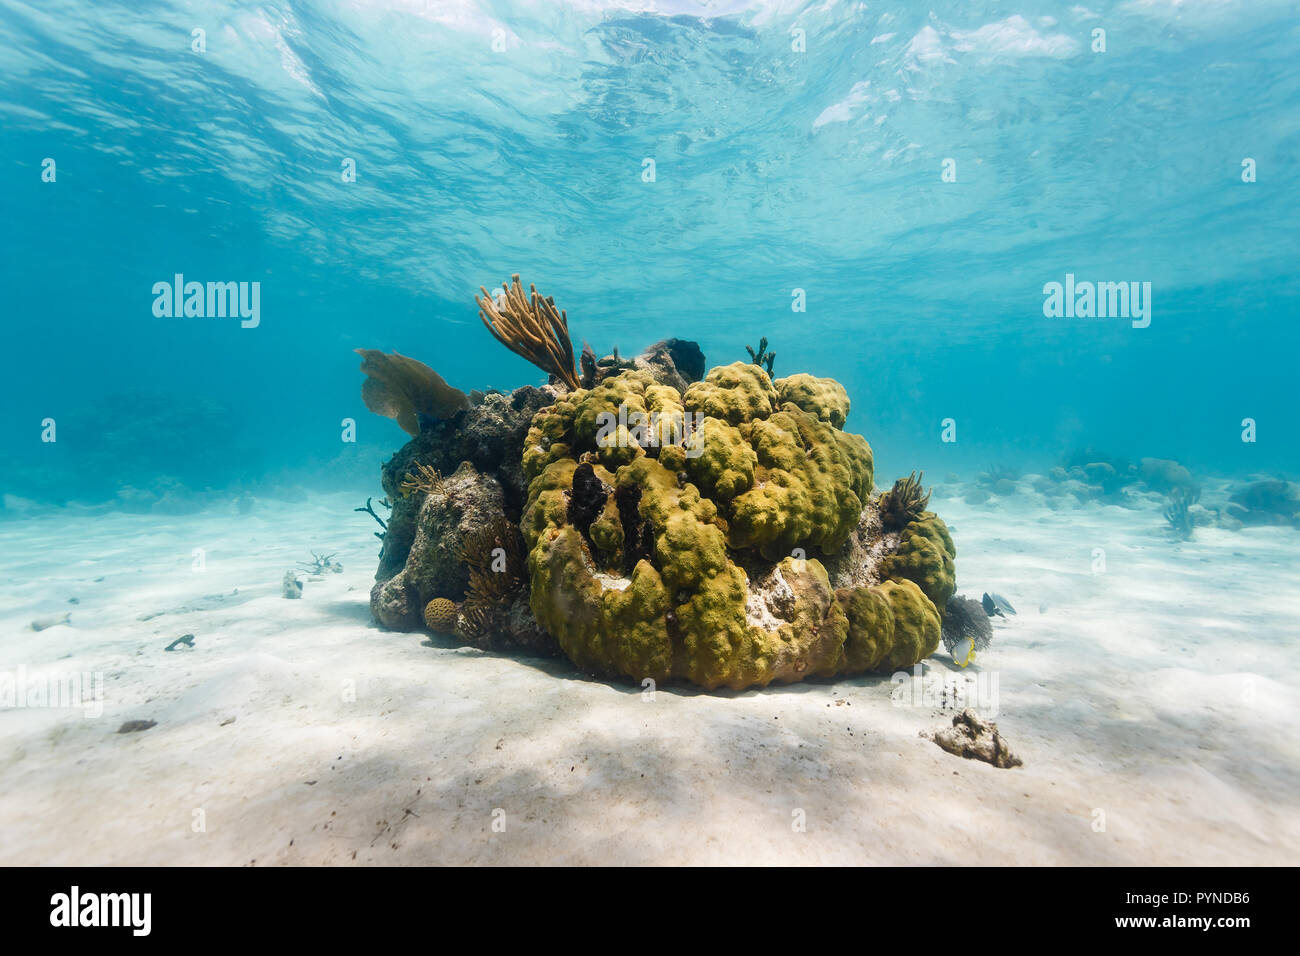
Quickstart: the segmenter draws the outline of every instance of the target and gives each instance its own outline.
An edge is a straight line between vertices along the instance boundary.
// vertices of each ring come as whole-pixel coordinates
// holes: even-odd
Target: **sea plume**
[[[575,371],[573,350],[567,327],[567,313],[555,310],[554,299],[542,296],[531,283],[526,297],[519,276],[513,273],[511,284],[502,283],[503,293],[498,301],[484,287],[480,286],[481,295],[474,298],[480,309],[479,316],[492,335],[510,350],[561,381],[571,390],[579,389],[579,382]]]
[[[898,479],[890,490],[884,493],[879,500],[878,505],[883,527],[887,530],[900,530],[912,521],[918,520],[924,513],[929,501],[930,493],[924,489],[921,483],[923,476],[914,471],[906,478]]]

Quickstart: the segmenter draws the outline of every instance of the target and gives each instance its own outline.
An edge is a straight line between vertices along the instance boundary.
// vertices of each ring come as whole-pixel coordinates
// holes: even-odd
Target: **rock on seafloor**
[[[30,628],[34,631],[42,631],[54,626],[70,624],[70,612],[66,612],[62,614],[51,615],[35,619],[29,623]]]
[[[152,728],[158,724],[153,720],[137,720],[125,721],[118,729],[117,733],[121,734],[141,732]]]
[[[286,571],[282,579],[282,597],[289,599],[297,599],[301,598],[303,591],[303,583],[298,579],[297,575],[293,570]]]
[[[463,593],[469,584],[469,570],[460,557],[458,545],[481,530],[505,511],[505,497],[502,483],[494,475],[481,473],[471,462],[465,461],[430,492],[411,494],[395,503],[394,516],[417,505],[411,525],[411,540],[397,573],[377,581],[372,591],[372,613],[383,626],[396,630],[412,630],[424,624],[423,612],[429,601],[441,597],[450,599]],[[392,558],[397,550],[385,539],[384,555]],[[386,559],[381,556],[381,575]]]
[[[952,718],[952,727],[932,732],[922,732],[922,736],[932,740],[942,749],[952,754],[966,758],[980,760],[1004,769],[1022,766],[1023,761],[1012,753],[1006,742],[1001,736],[995,723],[981,719],[973,709],[967,708]]]

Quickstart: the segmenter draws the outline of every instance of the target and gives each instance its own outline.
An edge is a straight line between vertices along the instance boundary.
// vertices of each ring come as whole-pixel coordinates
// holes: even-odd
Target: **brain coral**
[[[850,405],[839,383],[802,374],[773,382],[759,366],[737,363],[713,369],[682,394],[636,369],[606,379],[592,390],[576,389],[535,415],[522,454],[528,493],[521,526],[527,549],[532,613],[578,667],[590,672],[660,680],[681,677],[706,688],[762,686],[775,681],[906,667],[935,651],[940,640],[941,610],[953,591],[953,547],[943,522],[928,511],[898,531],[884,531],[870,499],[873,482],[872,450],[862,437],[841,431]],[[848,553],[872,556],[856,564],[850,585],[837,588],[826,567],[841,569]]]
[[[437,597],[428,602],[424,611],[424,619],[427,627],[432,631],[439,633],[452,633],[455,629],[457,618],[457,609],[455,604],[452,600],[442,597]]]

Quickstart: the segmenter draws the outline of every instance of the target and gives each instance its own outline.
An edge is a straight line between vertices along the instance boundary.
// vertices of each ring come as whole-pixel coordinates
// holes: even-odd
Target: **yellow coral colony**
[[[707,688],[762,686],[774,681],[908,667],[939,645],[941,613],[954,589],[954,546],[942,521],[930,512],[917,513],[897,531],[884,531],[869,498],[873,484],[873,453],[863,437],[842,431],[850,407],[846,392],[833,380],[800,375],[774,381],[757,365],[738,363],[713,369],[681,395],[641,370],[624,371],[591,389],[575,389],[535,415],[522,453],[529,493],[521,524],[528,553],[532,611],[576,665],[589,672],[658,679],[683,678]],[[622,432],[613,443],[596,443],[596,422],[623,408],[700,416],[691,456],[682,445],[643,444]],[[845,552],[883,543],[868,580],[836,586],[832,576]],[[584,500],[581,516],[573,506],[576,486]]]

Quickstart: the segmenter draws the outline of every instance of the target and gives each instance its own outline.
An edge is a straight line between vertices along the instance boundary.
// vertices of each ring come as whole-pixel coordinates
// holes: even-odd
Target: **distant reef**
[[[773,379],[765,339],[750,359],[708,369],[698,344],[667,338],[629,359],[614,353],[601,359],[586,345],[575,364],[566,313],[516,276],[496,294],[480,289],[479,316],[494,338],[547,373],[550,383],[503,392],[461,394],[416,360],[362,349],[366,405],[416,433],[381,469],[390,512],[370,604],[379,624],[398,631],[431,630],[479,647],[564,655],[585,674],[734,689],[908,667],[937,650],[946,609],[955,589],[955,545],[914,474],[875,494],[872,450],[863,437],[843,430],[851,406],[845,389],[832,379],[801,373]]]

